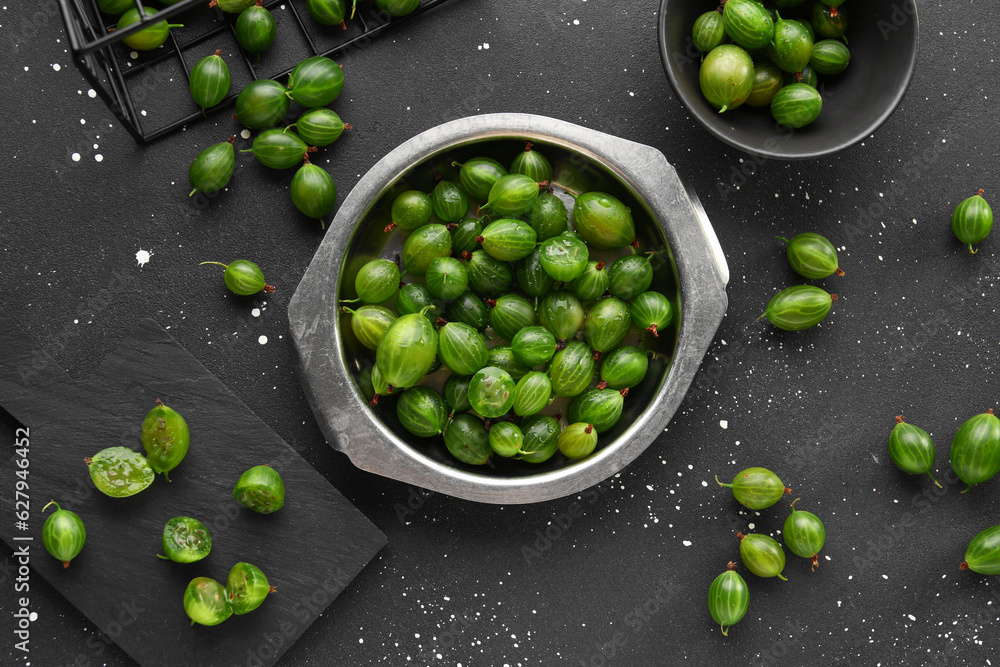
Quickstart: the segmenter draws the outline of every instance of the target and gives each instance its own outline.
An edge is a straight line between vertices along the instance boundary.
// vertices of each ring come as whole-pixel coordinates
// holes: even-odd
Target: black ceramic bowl
[[[852,62],[841,75],[821,78],[819,89],[824,101],[822,113],[814,123],[797,130],[777,125],[767,108],[741,107],[721,114],[707,102],[701,92],[699,81],[701,57],[691,38],[692,25],[699,15],[716,7],[717,0],[661,0],[659,20],[659,41],[662,61],[672,87],[693,116],[717,138],[751,154],[778,159],[809,159],[831,154],[856,144],[876,130],[897,108],[911,80],[916,63],[918,40],[918,24],[915,0],[849,0],[841,7],[849,12],[850,22],[847,33]],[[817,0],[805,0],[801,7],[808,10]]]

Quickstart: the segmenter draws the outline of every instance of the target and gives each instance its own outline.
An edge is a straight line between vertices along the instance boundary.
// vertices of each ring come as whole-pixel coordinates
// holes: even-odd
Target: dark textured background
[[[480,112],[523,111],[549,115],[658,147],[700,194],[731,265],[730,309],[689,396],[665,435],[620,475],[582,495],[533,506],[486,507],[430,494],[358,470],[323,443],[292,370],[284,309],[323,232],[296,212],[287,195],[288,174],[271,175],[243,157],[228,191],[200,210],[187,200],[186,168],[196,152],[237,129],[223,114],[147,147],[138,147],[121,127],[107,128],[107,111],[69,62],[64,32],[44,3],[8,2],[0,13],[4,121],[0,302],[74,377],[85,377],[144,316],[158,321],[386,533],[390,543],[283,658],[285,665],[637,665],[725,663],[794,664],[983,664],[995,654],[1000,594],[987,577],[957,571],[969,538],[997,520],[996,480],[962,497],[948,480],[947,447],[960,422],[987,407],[996,407],[998,239],[994,234],[973,257],[950,235],[950,211],[979,187],[996,194],[996,44],[986,0],[920,1],[921,45],[917,75],[900,109],[876,135],[834,157],[807,163],[760,162],[716,142],[694,123],[669,90],[656,47],[656,2],[634,0],[556,0],[542,3],[457,0],[343,57],[346,91],[333,107],[357,128],[323,154],[343,196],[369,167],[400,142],[443,121]],[[815,574],[803,558],[790,561],[785,582],[748,577],[752,603],[746,618],[724,639],[705,610],[707,585],[737,553],[735,530],[778,531],[787,509],[745,514],[714,480],[751,465],[771,466],[826,523],[829,542]],[[131,661],[39,578],[32,578],[32,654],[26,659],[12,649],[13,561],[5,547],[0,558],[0,658],[7,665],[129,665]],[[796,281],[773,236],[818,230],[837,244],[847,276],[826,283],[842,297],[823,326],[794,335],[755,321],[773,292]],[[903,476],[890,465],[884,444],[897,413],[928,430],[938,442],[938,473],[947,490],[937,496],[927,479]],[[268,298],[234,299],[201,260],[255,259],[279,290]],[[2,431],[4,457],[13,450],[13,424]],[[141,271],[133,257],[140,248],[155,253]],[[584,510],[568,523],[574,501]]]

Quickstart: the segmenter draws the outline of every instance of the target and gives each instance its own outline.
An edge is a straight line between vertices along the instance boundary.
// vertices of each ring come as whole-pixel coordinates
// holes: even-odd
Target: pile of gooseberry
[[[341,309],[350,321],[343,329],[374,354],[373,364],[362,372],[358,382],[373,404],[396,398],[396,415],[404,430],[421,438],[441,436],[448,453],[467,465],[493,464],[494,456],[541,464],[559,451],[570,460],[584,459],[597,449],[599,437],[620,422],[627,393],[643,380],[649,367],[648,351],[626,343],[626,338],[656,340],[674,320],[675,307],[664,293],[652,290],[656,253],[641,252],[630,208],[607,192],[588,192],[562,198],[554,193],[551,162],[528,142],[508,166],[485,156],[459,162],[456,182],[439,177],[431,192],[407,189],[394,197],[386,233],[407,235],[397,259],[371,259],[345,282],[344,297],[357,296]],[[561,415],[550,405],[558,398],[567,406]]]
[[[708,607],[713,620],[719,624],[723,635],[728,637],[728,628],[741,620],[749,608],[749,589],[744,579],[736,571],[737,563],[730,561],[725,571],[714,579],[709,588]],[[716,479],[720,486],[731,488],[735,499],[748,509],[759,510],[773,506],[787,493],[792,493],[774,472],[762,467],[752,467],[738,472],[731,484],[725,484]],[[812,560],[812,571],[819,565],[818,554],[825,544],[826,532],[822,521],[813,513],[795,508],[797,499],[791,503],[792,512],[785,520],[782,533],[785,544],[795,555]],[[764,533],[745,535],[737,531],[741,561],[748,570],[759,577],[786,579],[783,575],[786,559],[784,551],[778,541]]]
[[[775,120],[785,127],[800,128],[809,125],[820,115],[824,103],[819,90],[819,77],[837,75],[847,68],[851,57],[845,35],[848,24],[848,12],[841,6],[846,0],[774,0],[766,5],[758,0],[723,0],[718,8],[700,15],[692,26],[692,38],[696,47],[704,53],[699,75],[701,89],[707,101],[721,113],[742,106],[769,107]]]

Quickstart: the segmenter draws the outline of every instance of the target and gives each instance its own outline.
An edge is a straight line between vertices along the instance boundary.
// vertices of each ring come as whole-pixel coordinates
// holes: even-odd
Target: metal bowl
[[[452,496],[488,503],[529,503],[563,497],[601,482],[631,462],[662,432],[682,400],[726,311],[728,270],[719,242],[698,200],[658,150],[551,118],[522,114],[491,114],[456,120],[424,132],[393,150],[365,175],[343,203],[289,304],[290,333],[305,394],[330,445],[348,456],[359,468]],[[369,407],[358,379],[373,362],[373,354],[355,341],[347,316],[339,314],[339,299],[353,295],[356,272],[369,259],[392,256],[401,243],[401,234],[385,234],[389,208],[397,193],[415,187],[430,191],[436,171],[453,176],[451,163],[479,155],[492,156],[506,164],[522,149],[528,139],[553,163],[556,192],[608,191],[632,208],[642,247],[665,249],[656,265],[653,289],[666,292],[680,312],[669,335],[644,340],[657,351],[644,383],[630,391],[619,426],[601,437],[598,451],[582,461],[571,462],[557,455],[541,466],[501,460],[495,468],[467,466],[450,457],[440,438],[422,439],[407,433],[397,421],[392,400]]]
[[[851,64],[841,75],[822,78],[819,89],[825,103],[818,120],[803,128],[795,130],[776,124],[768,108],[739,108],[721,114],[708,103],[701,92],[699,80],[701,56],[691,37],[692,26],[699,15],[718,6],[716,0],[661,0],[659,18],[659,42],[662,62],[674,91],[697,121],[720,140],[751,154],[776,159],[811,159],[838,152],[859,142],[879,128],[897,108],[910,84],[917,60],[918,24],[915,0],[868,0],[847,3],[842,7],[851,14],[848,32]],[[814,0],[807,0],[802,7],[812,7]]]

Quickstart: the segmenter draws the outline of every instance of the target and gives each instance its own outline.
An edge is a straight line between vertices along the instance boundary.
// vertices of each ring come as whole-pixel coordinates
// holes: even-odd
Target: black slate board
[[[28,545],[31,566],[143,666],[255,664],[259,667],[273,665],[386,542],[385,536],[217,379],[152,320],[143,320],[133,334],[85,381],[75,382],[0,310],[0,404],[28,429],[30,518],[28,531],[3,531],[3,538],[16,552]],[[126,499],[109,498],[94,488],[83,459],[106,447],[121,445],[140,450],[139,429],[142,419],[158,397],[184,415],[192,432],[190,452],[168,482],[160,476],[142,493]],[[194,576],[209,576],[224,583],[230,567],[240,560],[261,566],[277,590],[256,612],[234,617],[215,627],[191,626],[182,606],[183,589]],[[42,508],[51,498],[80,515],[87,527],[87,544],[67,570],[45,551],[41,542]],[[241,508],[232,498],[231,488],[245,468],[267,462],[282,474],[287,492],[285,507],[266,517]],[[163,524],[176,514],[199,518],[212,530],[213,550],[205,560],[188,565],[159,560]],[[15,489],[17,456],[7,459],[2,470],[4,488]],[[14,516],[14,493],[0,499],[4,517]]]

